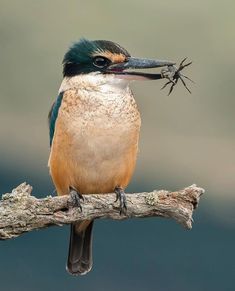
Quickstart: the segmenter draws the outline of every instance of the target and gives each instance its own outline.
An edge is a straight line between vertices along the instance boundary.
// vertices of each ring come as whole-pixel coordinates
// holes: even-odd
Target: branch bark
[[[116,196],[114,193],[106,194],[96,194],[84,195],[84,202],[82,202],[82,212],[77,208],[68,208],[68,202],[69,196],[51,197],[51,196],[41,199],[31,196],[32,187],[26,183],[22,183],[10,193],[2,195],[2,200],[0,200],[0,239],[4,240],[13,238],[30,231],[37,229],[55,225],[61,226],[70,223],[87,219],[108,218],[118,220],[139,217],[153,217],[155,216],[174,219],[188,229],[192,229],[192,217],[193,211],[197,206],[199,202],[200,196],[204,193],[204,189],[200,188],[195,185],[192,185],[180,191],[171,192],[164,190],[140,193],[126,194],[127,202],[127,210],[126,214],[120,216],[119,211],[119,203],[115,202]]]

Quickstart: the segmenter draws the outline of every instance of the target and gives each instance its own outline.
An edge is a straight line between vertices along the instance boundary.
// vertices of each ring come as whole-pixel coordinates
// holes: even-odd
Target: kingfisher
[[[133,57],[120,45],[111,41],[81,39],[70,47],[63,58],[63,79],[59,91],[58,96],[52,106],[49,114],[50,154],[48,164],[51,176],[58,195],[71,195],[81,209],[82,196],[92,193],[106,193],[115,192],[120,202],[120,215],[126,210],[125,190],[131,179],[136,162],[141,121],[140,113],[129,85],[131,80],[154,80],[163,78],[163,74],[140,72],[135,69],[142,69],[162,67],[172,67],[175,63],[170,61],[146,59]],[[71,224],[69,250],[66,270],[73,275],[84,275],[92,269],[92,232],[94,221],[90,220],[86,220]]]

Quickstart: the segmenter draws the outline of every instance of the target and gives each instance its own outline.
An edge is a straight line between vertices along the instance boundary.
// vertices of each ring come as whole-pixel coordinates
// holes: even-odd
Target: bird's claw
[[[191,62],[184,64],[187,58],[184,58],[179,65],[179,67],[178,67],[174,65],[167,66],[167,68],[162,69],[161,74],[162,74],[162,78],[166,78],[168,80],[161,89],[161,90],[165,88],[169,85],[170,85],[170,87],[168,95],[170,95],[178,81],[180,79],[182,83],[189,93],[191,93],[190,89],[188,88],[186,83],[185,82],[184,78],[192,82],[193,82],[190,78],[182,74],[181,71],[186,67],[192,64],[192,62]]]
[[[125,214],[126,214],[127,211],[127,207],[126,198],[124,190],[120,187],[116,187],[114,191],[116,194],[116,198],[115,202],[120,201],[120,215]]]
[[[70,191],[69,194],[70,196],[68,200],[68,208],[78,207],[82,213],[81,199],[83,201],[84,201],[84,197],[75,189],[72,187],[70,187]]]

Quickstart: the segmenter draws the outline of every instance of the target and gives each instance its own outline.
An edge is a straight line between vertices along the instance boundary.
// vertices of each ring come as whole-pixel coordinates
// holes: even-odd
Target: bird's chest
[[[129,89],[124,92],[115,93],[111,92],[107,93],[82,93],[75,90],[65,93],[58,116],[56,135],[57,141],[62,145],[66,136],[66,144],[63,146],[67,148],[68,154],[73,156],[73,158],[89,162],[94,161],[112,159],[113,155],[120,156],[129,151],[132,146],[136,147],[138,140],[140,124],[140,115],[134,99]]]

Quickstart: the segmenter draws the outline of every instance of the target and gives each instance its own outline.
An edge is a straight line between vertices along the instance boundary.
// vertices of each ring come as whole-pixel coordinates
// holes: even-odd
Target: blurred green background
[[[100,1],[24,0],[18,1],[0,0],[0,158],[0,193],[6,193],[25,180],[33,186],[35,195],[42,197],[52,193],[53,187],[48,173],[47,162],[49,151],[47,116],[50,107],[57,94],[62,78],[62,57],[69,45],[81,37],[112,40],[121,44],[134,56],[174,60],[178,62],[187,55],[194,64],[184,72],[195,81],[196,85],[190,84],[193,94],[189,94],[180,84],[171,95],[167,97],[167,91],[160,91],[163,81],[137,82],[132,85],[142,116],[140,151],[136,171],[128,191],[137,191],[159,189],[175,190],[195,183],[205,188],[206,192],[194,217],[195,222],[192,231],[186,231],[174,222],[158,219],[145,219],[119,222],[111,221],[97,221],[95,225],[94,242],[94,268],[86,277],[70,277],[65,270],[69,227],[47,229],[27,234],[14,240],[0,242],[0,289],[5,291],[48,290],[113,290],[136,290],[192,291],[201,290],[234,290],[235,260],[234,250],[235,238],[234,190],[235,186],[235,100],[234,96],[235,74],[235,2],[231,0],[190,1],[186,0],[170,1]]]

